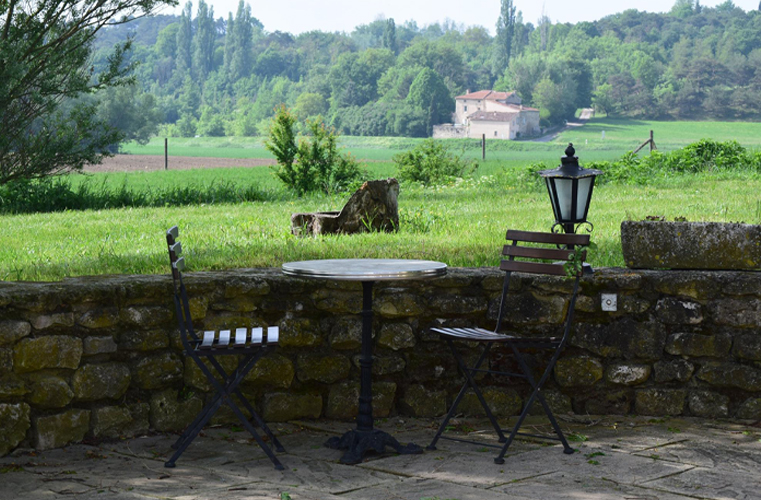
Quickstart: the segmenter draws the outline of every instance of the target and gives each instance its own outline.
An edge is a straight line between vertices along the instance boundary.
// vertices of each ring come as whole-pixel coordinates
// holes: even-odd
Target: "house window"
[[[466,104],[464,107],[464,111],[467,111],[468,108]]]
[[[495,129],[494,134],[494,136],[497,137],[498,133]]]

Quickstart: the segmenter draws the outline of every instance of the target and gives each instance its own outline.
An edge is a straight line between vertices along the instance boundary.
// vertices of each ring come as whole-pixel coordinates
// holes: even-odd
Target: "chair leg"
[[[451,418],[455,415],[456,410],[469,387],[473,389],[491,423],[499,437],[499,442],[504,442],[506,438],[486,402],[472,375],[480,368],[487,356],[493,343],[487,343],[478,360],[472,368],[468,368],[451,339],[446,339],[449,346],[466,380],[444,419],[432,441],[425,449],[436,450],[436,445]]]
[[[538,383],[534,379],[528,366],[521,352],[514,346],[512,346],[513,352],[521,370],[532,387],[532,392],[524,407],[524,408],[499,454],[494,460],[495,464],[504,464],[504,457],[528,414],[536,399],[539,400],[555,432],[563,446],[565,454],[571,454],[575,451],[568,444],[566,439],[541,391],[543,385],[549,376],[560,353],[556,351]]]
[[[240,391],[239,389],[235,389],[235,393],[244,406],[249,412],[260,428],[264,431],[275,447],[276,451],[281,452],[285,452],[285,449],[274,434],[258,414],[250,403]]]
[[[213,365],[223,379],[223,383],[216,379],[210,371],[197,356],[193,356],[201,369],[215,388],[217,392],[211,402],[206,405],[193,422],[180,437],[175,444],[177,449],[173,456],[165,463],[165,467],[174,467],[176,461],[187,448],[224,402],[230,407],[274,465],[277,470],[284,470],[283,466],[266,443],[261,438],[249,420],[232,399],[233,394],[237,395],[252,414],[252,416],[268,434],[279,451],[285,451],[264,422],[237,387],[262,354],[252,354],[245,358],[242,364],[232,374],[228,375],[217,361],[212,358],[210,359]]]

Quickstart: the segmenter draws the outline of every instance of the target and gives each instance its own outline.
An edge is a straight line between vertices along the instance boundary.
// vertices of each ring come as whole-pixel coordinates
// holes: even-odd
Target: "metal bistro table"
[[[380,453],[388,446],[393,447],[398,454],[416,454],[424,452],[421,447],[414,444],[402,445],[388,433],[373,428],[372,405],[372,365],[373,361],[372,324],[373,319],[372,304],[372,291],[374,283],[378,281],[424,279],[446,275],[446,264],[433,261],[398,259],[328,259],[285,263],[281,266],[283,273],[290,276],[362,282],[363,291],[361,356],[360,361],[361,379],[357,427],[341,436],[329,439],[324,445],[333,449],[347,450],[339,461],[344,464],[355,464],[361,462],[365,453],[370,450]]]

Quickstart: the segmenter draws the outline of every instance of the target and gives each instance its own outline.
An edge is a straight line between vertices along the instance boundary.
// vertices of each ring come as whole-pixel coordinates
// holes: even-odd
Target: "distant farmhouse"
[[[498,92],[486,90],[475,92],[469,92],[455,98],[456,108],[453,117],[454,124],[444,124],[433,127],[433,138],[481,138],[483,134],[487,138],[511,140],[522,137],[540,135],[539,116],[539,110],[522,106],[521,99],[515,92]]]

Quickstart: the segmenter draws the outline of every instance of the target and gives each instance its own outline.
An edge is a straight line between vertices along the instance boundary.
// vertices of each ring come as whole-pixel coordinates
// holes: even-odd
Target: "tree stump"
[[[391,178],[384,180],[367,181],[352,195],[341,211],[306,213],[296,213],[291,216],[291,230],[294,235],[300,236],[324,234],[350,234],[374,231],[396,231],[399,227],[398,204],[399,183],[396,179]]]

